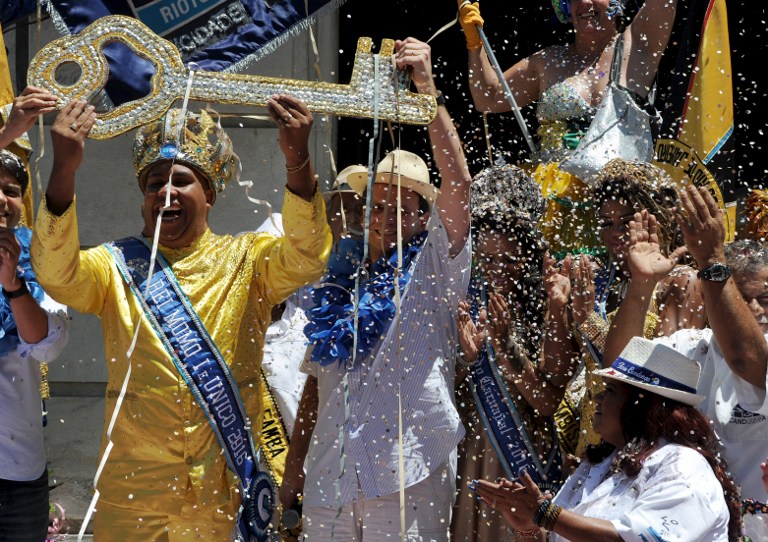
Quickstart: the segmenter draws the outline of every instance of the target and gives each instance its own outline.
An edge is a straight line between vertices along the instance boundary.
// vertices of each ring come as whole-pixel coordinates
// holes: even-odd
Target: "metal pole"
[[[480,37],[482,41],[487,55],[495,71],[504,91],[505,97],[509,103],[531,151],[531,153],[536,154],[537,150],[533,140],[530,134],[526,123],[523,117],[500,67],[481,25],[476,25]],[[470,3],[470,0],[466,0],[461,4]]]

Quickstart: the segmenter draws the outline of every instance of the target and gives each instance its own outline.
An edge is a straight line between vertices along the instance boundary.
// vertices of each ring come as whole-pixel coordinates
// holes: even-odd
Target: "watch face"
[[[704,270],[703,274],[703,278],[713,281],[720,282],[727,280],[731,275],[731,269],[727,265],[720,263],[716,263]]]

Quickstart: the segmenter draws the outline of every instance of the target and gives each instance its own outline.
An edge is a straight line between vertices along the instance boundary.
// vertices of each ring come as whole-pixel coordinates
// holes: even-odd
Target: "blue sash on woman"
[[[557,492],[562,482],[562,461],[557,442],[554,419],[550,418],[550,429],[553,441],[552,449],[546,458],[539,457],[530,436],[501,375],[491,345],[485,343],[471,369],[472,391],[480,419],[507,478],[513,480],[524,472],[528,473],[536,484],[542,489]],[[474,277],[470,284],[470,296],[473,301],[472,311],[476,320],[479,311],[479,302],[487,306],[485,287],[481,279]]]
[[[562,482],[562,463],[557,443],[554,421],[551,421],[552,449],[546,458],[539,457],[528,432],[493,358],[492,348],[488,344],[480,353],[472,368],[471,374],[473,382],[472,390],[479,415],[485,430],[508,479],[513,480],[526,471],[541,489],[556,492]]]
[[[222,448],[228,466],[239,478],[243,498],[231,539],[238,542],[253,541],[266,542],[275,499],[271,478],[258,467],[259,458],[254,445],[250,421],[242,403],[238,388],[224,359],[178,283],[170,267],[161,254],[157,254],[158,270],[148,279],[151,251],[142,238],[130,237],[106,245],[125,280],[140,303],[149,322],[205,414]]]

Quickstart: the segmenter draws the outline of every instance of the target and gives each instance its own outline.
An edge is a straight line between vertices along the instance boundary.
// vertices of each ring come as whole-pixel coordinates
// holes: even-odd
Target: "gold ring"
[[[72,131],[76,131],[79,129],[79,125],[78,124],[73,122],[73,123],[70,124],[69,127]]]
[[[285,124],[286,123],[290,122],[294,117],[289,113],[287,113],[283,120],[284,120]]]

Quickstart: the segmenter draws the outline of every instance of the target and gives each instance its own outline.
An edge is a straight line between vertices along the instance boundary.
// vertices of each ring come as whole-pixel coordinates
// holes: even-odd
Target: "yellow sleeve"
[[[321,277],[326,268],[332,244],[332,237],[326,218],[324,199],[318,189],[315,194],[312,201],[308,202],[286,189],[283,206],[282,215],[284,234],[274,245],[269,257],[257,258],[255,262],[255,276],[261,277],[261,287],[269,304],[276,304],[281,302],[297,289]]]
[[[105,248],[99,247],[85,251],[80,250],[75,202],[60,216],[56,216],[48,210],[45,198],[43,198],[37,216],[31,244],[31,260],[36,277],[44,289],[53,299],[82,313],[99,314],[103,306],[110,277],[110,257]]]

